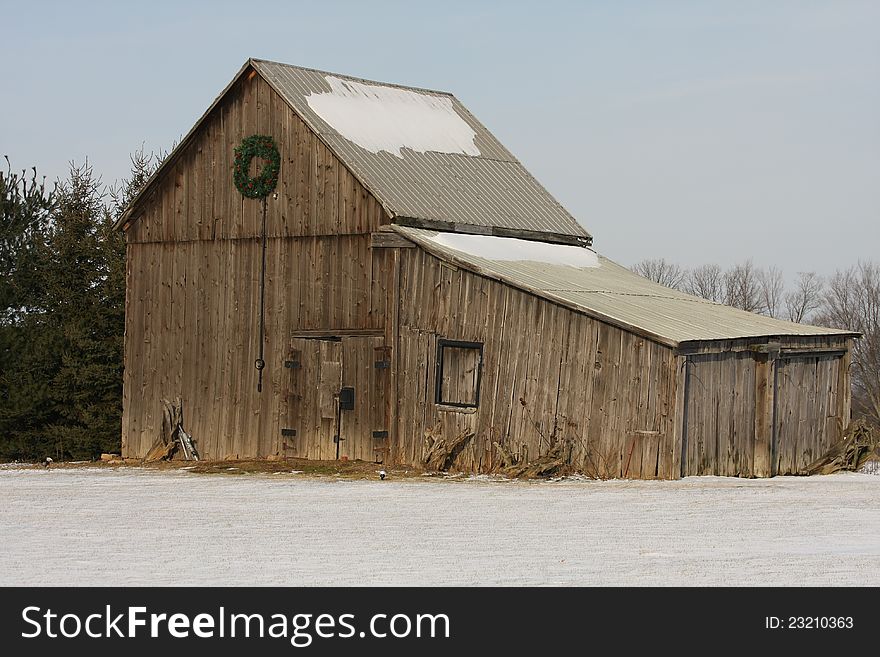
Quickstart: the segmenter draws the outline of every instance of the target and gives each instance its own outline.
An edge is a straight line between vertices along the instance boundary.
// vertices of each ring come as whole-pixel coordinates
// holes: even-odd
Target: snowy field
[[[880,585],[880,477],[862,474],[764,480],[690,478],[676,482],[570,481],[530,483],[502,481],[417,479],[376,481],[303,478],[296,475],[207,475],[126,467],[58,470],[0,468],[0,585],[641,585]]]

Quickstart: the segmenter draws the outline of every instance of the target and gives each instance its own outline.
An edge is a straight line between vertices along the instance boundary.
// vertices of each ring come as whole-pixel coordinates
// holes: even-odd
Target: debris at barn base
[[[192,438],[183,428],[182,398],[178,397],[172,402],[166,399],[161,400],[163,407],[163,420],[159,436],[145,457],[145,461],[170,460],[180,453],[184,460],[200,460]]]
[[[880,435],[869,425],[860,419],[850,424],[845,432],[842,440],[832,446],[823,456],[806,467],[805,474],[830,474],[842,471],[857,471],[870,462],[877,463],[880,458]]]
[[[450,469],[457,457],[474,437],[474,432],[462,432],[455,438],[449,441],[442,437],[439,427],[426,429],[425,434],[425,447],[422,462],[424,469],[428,471],[446,471]]]
[[[99,459],[103,462],[121,461],[122,459],[119,454],[106,453],[102,453]]]
[[[502,470],[519,464],[520,460],[519,456],[515,454],[499,442],[496,441],[492,443],[497,452],[497,468]]]
[[[569,463],[570,447],[570,442],[566,440],[560,440],[543,456],[529,462],[513,465],[502,470],[505,475],[518,478],[541,478],[558,477],[571,474],[575,471]]]

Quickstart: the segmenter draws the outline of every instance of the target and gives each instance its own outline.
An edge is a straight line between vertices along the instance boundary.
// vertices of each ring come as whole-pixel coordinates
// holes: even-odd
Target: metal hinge
[[[383,439],[388,438],[388,431],[386,430],[383,430],[379,431],[372,431],[372,437],[375,439]]]
[[[289,369],[300,368],[301,366],[300,362],[298,361],[294,361],[286,360],[288,361],[284,361],[284,367]]]
[[[286,428],[282,428],[281,431],[281,435],[285,437],[294,437],[298,434],[297,433],[296,429]]]

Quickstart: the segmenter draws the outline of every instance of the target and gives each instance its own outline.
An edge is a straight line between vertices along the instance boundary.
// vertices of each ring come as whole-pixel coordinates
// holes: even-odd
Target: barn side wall
[[[280,431],[290,414],[289,370],[284,369],[292,334],[309,330],[382,332],[386,314],[388,251],[370,250],[370,232],[389,220],[383,208],[258,75],[249,79],[247,70],[162,174],[127,228],[127,284],[122,445],[125,456],[143,457],[161,431],[161,398],[182,397],[186,429],[196,437],[203,456],[208,458],[269,456],[280,450]],[[232,183],[234,149],[244,137],[256,133],[273,135],[282,157],[277,199],[267,199],[266,319],[264,393],[256,393],[259,322],[261,201],[243,198]]]
[[[680,468],[675,424],[676,358],[671,349],[573,311],[510,286],[446,264],[420,249],[400,249],[399,344],[396,366],[397,432],[392,459],[399,463],[418,463],[423,455],[425,429],[435,429],[448,439],[468,430],[476,435],[455,463],[464,470],[489,471],[498,461],[497,442],[527,462],[545,454],[557,440],[570,441],[572,463],[585,471],[606,477],[675,478]],[[437,339],[477,342],[484,346],[479,403],[476,409],[454,409],[436,403]]]

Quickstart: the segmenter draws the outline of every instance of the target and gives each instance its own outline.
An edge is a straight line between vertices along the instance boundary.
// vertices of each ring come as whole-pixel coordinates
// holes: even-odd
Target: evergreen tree
[[[14,173],[9,166],[6,173],[0,171],[0,460],[30,458],[38,453],[47,454],[49,439],[44,430],[56,417],[52,401],[51,380],[53,372],[51,337],[43,329],[46,312],[41,282],[40,248],[52,219],[56,204],[55,189],[47,190],[44,180],[38,181],[35,168],[31,175]]]
[[[37,460],[50,456],[56,459],[94,459],[102,452],[118,452],[120,445],[125,294],[125,241],[112,224],[152,174],[160,160],[137,151],[132,157],[132,176],[117,187],[106,190],[89,165],[71,166],[69,179],[49,191],[32,176],[0,173],[0,201],[2,208],[0,231],[0,412],[0,460],[22,459]]]
[[[58,443],[57,453],[62,458],[93,457],[118,446],[121,391],[121,337],[123,324],[118,321],[120,313],[109,304],[116,299],[109,288],[108,272],[112,264],[107,261],[108,250],[103,246],[101,226],[106,214],[102,186],[87,163],[71,169],[69,180],[61,184],[54,221],[42,249],[43,278],[47,309],[47,329],[56,339],[58,364],[52,383],[58,421],[46,427]]]

